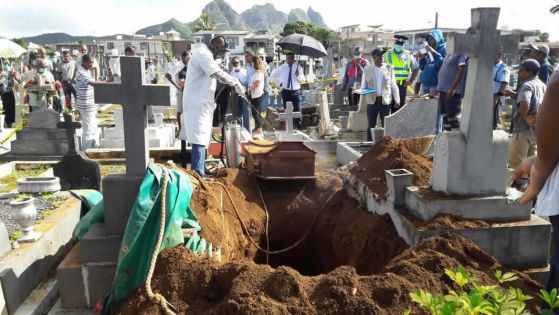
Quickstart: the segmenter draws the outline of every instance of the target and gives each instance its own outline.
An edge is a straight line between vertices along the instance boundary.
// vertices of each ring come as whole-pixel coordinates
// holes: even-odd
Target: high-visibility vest
[[[400,55],[402,58],[400,59],[398,55],[391,50],[386,52],[384,58],[387,63],[391,64],[394,70],[395,76],[397,81],[402,81],[408,79],[411,72],[412,65],[411,54],[407,51],[402,52]]]

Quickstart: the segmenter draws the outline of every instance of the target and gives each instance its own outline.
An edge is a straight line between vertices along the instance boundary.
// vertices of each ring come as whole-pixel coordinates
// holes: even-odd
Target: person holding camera
[[[500,107],[504,102],[504,93],[507,89],[509,81],[510,72],[507,65],[502,61],[503,55],[502,51],[496,54],[494,69],[493,70],[493,92],[494,96],[493,107],[493,130],[497,130],[498,124]]]

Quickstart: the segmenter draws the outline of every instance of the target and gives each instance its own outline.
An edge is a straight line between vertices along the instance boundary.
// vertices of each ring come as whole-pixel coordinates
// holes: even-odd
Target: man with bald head
[[[50,60],[46,54],[46,50],[42,47],[37,50],[38,56],[38,58],[42,59],[46,62],[47,66],[47,70],[52,73],[53,73],[54,69],[52,61]]]
[[[180,136],[181,140],[185,140],[192,144],[192,157],[191,164],[193,169],[202,176],[205,176],[205,164],[206,148],[209,144],[211,139],[213,115],[216,105],[214,97],[216,90],[216,79],[221,82],[234,88],[237,94],[244,97],[245,90],[241,82],[223,71],[216,61],[219,58],[223,58],[227,50],[228,46],[223,36],[215,36],[207,45],[203,45],[193,52],[186,75],[183,97],[183,113],[182,117],[183,121]]]

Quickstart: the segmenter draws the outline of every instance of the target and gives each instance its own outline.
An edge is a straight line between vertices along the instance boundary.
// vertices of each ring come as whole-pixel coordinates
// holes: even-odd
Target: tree
[[[283,31],[280,35],[284,37],[295,33],[308,35],[316,39],[321,42],[326,46],[328,42],[332,39],[334,34],[332,30],[325,28],[319,27],[318,25],[298,20],[298,21],[286,23]]]
[[[13,38],[12,41],[17,44],[24,48],[25,49],[27,49],[29,44],[24,38]]]
[[[545,32],[541,34],[540,33],[538,41],[541,42],[549,42],[549,33]]]
[[[210,21],[210,18],[207,12],[203,12],[201,16],[196,20],[195,19],[193,30],[194,32],[203,31],[211,31],[216,30],[218,25],[215,23]]]

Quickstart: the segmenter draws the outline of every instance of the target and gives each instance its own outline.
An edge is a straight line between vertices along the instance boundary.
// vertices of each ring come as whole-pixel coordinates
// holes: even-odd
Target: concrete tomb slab
[[[34,177],[25,177],[17,180],[17,189],[19,193],[52,193],[60,191],[61,188],[60,183],[60,179],[57,177],[45,177],[38,176]]]
[[[386,136],[391,136],[398,139],[403,139],[427,136],[436,134],[436,125],[438,101],[435,99],[421,99],[420,98],[411,100],[396,112],[390,115],[385,118],[385,130],[384,132]]]

